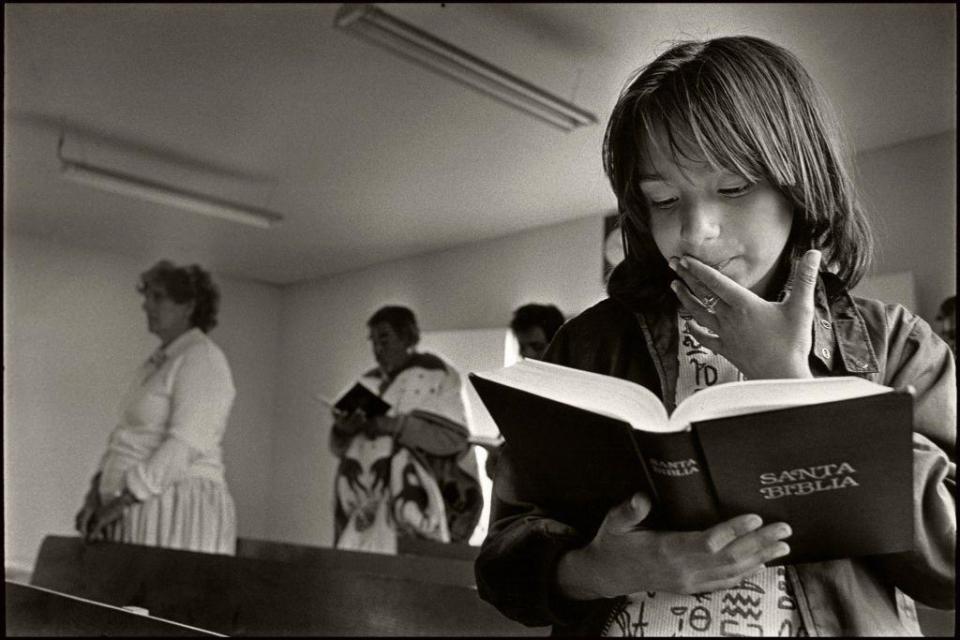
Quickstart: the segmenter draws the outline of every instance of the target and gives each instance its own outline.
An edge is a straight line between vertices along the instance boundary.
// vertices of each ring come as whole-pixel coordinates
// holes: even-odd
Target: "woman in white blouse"
[[[76,518],[76,529],[88,540],[106,540],[213,553],[234,554],[236,541],[235,505],[225,482],[221,443],[235,395],[231,371],[223,351],[205,335],[215,326],[220,293],[207,272],[198,266],[180,267],[163,260],[141,275],[138,291],[143,294],[148,330],[161,339],[161,345],[138,370],[122,405],[120,420],[111,436],[84,503]]]

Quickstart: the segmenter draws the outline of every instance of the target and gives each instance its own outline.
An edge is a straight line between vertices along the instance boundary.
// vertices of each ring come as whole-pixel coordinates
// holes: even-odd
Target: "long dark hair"
[[[741,36],[678,43],[632,76],[621,93],[609,119],[603,143],[603,165],[618,202],[626,258],[608,278],[608,294],[634,304],[662,305],[675,300],[668,286],[673,274],[652,239],[648,206],[639,187],[638,171],[647,143],[656,140],[655,132],[663,132],[675,161],[684,155],[680,146],[693,146],[713,167],[721,167],[754,182],[765,178],[789,200],[795,213],[788,245],[790,258],[795,259],[811,248],[822,250],[822,267],[834,272],[848,289],[854,287],[867,270],[872,258],[874,242],[841,149],[840,132],[831,108],[797,58],[782,47],[755,37]]]

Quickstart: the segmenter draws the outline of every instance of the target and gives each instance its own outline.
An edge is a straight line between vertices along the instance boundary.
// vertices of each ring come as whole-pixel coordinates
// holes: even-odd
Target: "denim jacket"
[[[955,605],[955,488],[956,384],[954,355],[925,321],[900,306],[850,296],[830,273],[821,273],[815,296],[814,342],[809,361],[814,376],[856,375],[895,388],[912,385],[916,391],[913,440],[915,549],[906,553],[792,565],[787,571],[807,630],[811,636],[873,635],[920,635],[914,600],[935,608],[952,609]],[[552,626],[555,635],[597,635],[620,598],[579,601],[568,600],[555,591],[556,564],[565,552],[588,544],[601,522],[577,529],[554,518],[524,497],[524,487],[512,470],[510,451],[506,444],[497,466],[489,532],[474,566],[480,596],[509,617],[529,626]],[[671,413],[674,407],[678,345],[676,312],[636,311],[609,297],[566,323],[554,338],[545,359],[556,363],[632,380],[656,393]]]

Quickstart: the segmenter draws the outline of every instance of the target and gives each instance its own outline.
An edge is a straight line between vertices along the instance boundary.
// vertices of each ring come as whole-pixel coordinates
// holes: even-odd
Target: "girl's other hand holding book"
[[[651,500],[645,493],[637,493],[630,499],[614,507],[608,512],[595,537],[586,547],[568,552],[557,565],[557,585],[560,593],[569,598],[579,600],[616,597],[642,591],[687,594],[705,593],[735,587],[743,579],[756,573],[768,562],[788,554],[790,548],[783,540],[793,533],[785,522],[764,525],[760,517],[754,514],[740,515],[702,531],[657,531],[640,527],[651,510]]]

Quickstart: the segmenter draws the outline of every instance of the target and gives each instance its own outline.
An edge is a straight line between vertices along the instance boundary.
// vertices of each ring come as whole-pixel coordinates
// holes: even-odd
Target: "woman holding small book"
[[[593,522],[575,527],[538,502],[536,487],[526,486],[506,444],[494,484],[490,530],[475,565],[479,594],[507,616],[532,626],[553,625],[556,634],[629,636],[766,635],[919,635],[914,599],[936,608],[954,608],[956,390],[953,354],[927,323],[903,307],[851,296],[848,292],[866,271],[873,246],[868,224],[831,129],[827,108],[797,58],[780,47],[756,37],[732,37],[677,44],[631,78],[610,116],[604,143],[604,167],[619,201],[626,257],[608,279],[608,298],[564,324],[544,357],[550,362],[631,380],[658,394],[669,413],[687,397],[708,386],[744,379],[860,376],[889,387],[914,387],[913,478],[915,548],[912,552],[783,566],[766,566],[790,553],[790,526],[745,513],[701,531],[664,531],[646,527],[651,499],[640,492]]]
[[[436,355],[415,351],[420,335],[413,311],[403,306],[386,306],[372,315],[367,324],[377,366],[364,374],[358,383],[376,393],[390,407],[384,415],[368,416],[362,409],[347,413],[334,408],[330,442],[331,451],[340,459],[335,482],[335,544],[337,548],[396,553],[398,536],[408,536],[441,542],[467,542],[479,519],[482,504],[476,456],[466,441],[469,435],[459,373]]]

